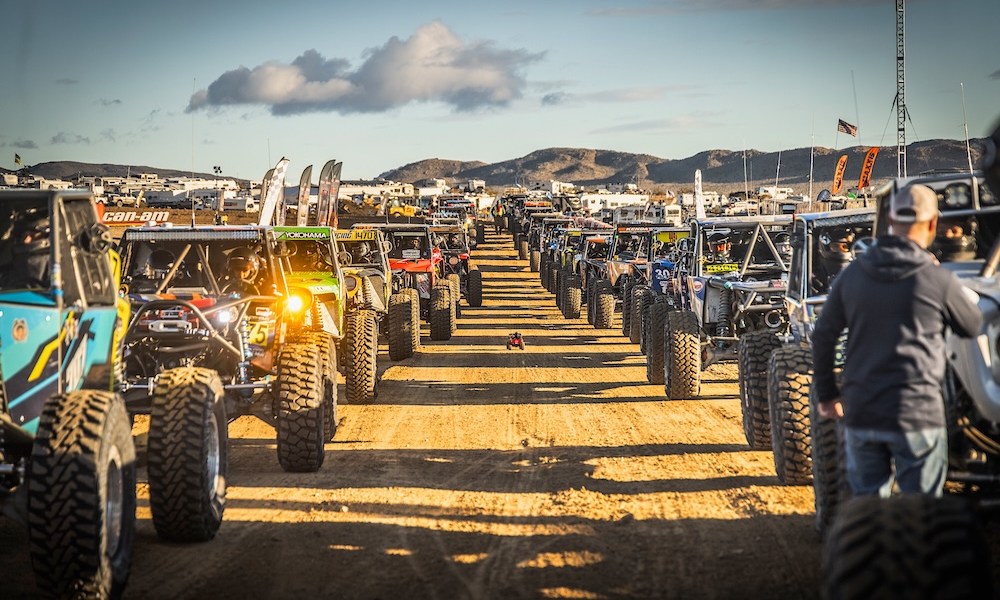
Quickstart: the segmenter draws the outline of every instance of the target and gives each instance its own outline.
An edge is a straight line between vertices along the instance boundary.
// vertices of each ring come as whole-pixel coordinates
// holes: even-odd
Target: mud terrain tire
[[[308,344],[284,344],[279,354],[276,406],[277,454],[282,469],[288,472],[315,472],[322,466],[325,456],[325,435],[326,427],[323,376],[320,349]]]
[[[378,326],[375,312],[370,310],[360,310],[346,315],[345,322],[345,389],[347,402],[360,404],[372,402],[376,395],[377,374]]]
[[[889,498],[861,497],[846,503],[831,530],[823,552],[823,597],[834,599],[902,598],[993,598],[991,562],[983,526],[966,501],[955,498],[934,498],[921,495],[901,495]]]
[[[643,316],[645,311],[645,307],[652,301],[653,295],[652,291],[646,286],[634,286],[632,290],[631,314],[629,331],[628,335],[631,342],[635,344],[639,344],[641,339]]]
[[[772,448],[777,476],[782,483],[788,485],[804,485],[812,482],[811,447],[809,420],[809,393],[812,377],[812,355],[807,348],[797,345],[782,345],[772,352],[768,367],[768,396],[770,413]]]
[[[670,399],[696,398],[700,392],[701,354],[700,332],[697,317],[693,311],[684,310],[680,311],[668,311],[666,319],[665,336],[665,395]]]
[[[120,597],[131,569],[135,533],[136,488],[135,455],[129,415],[121,398],[108,391],[82,390],[48,398],[43,408],[33,445],[27,487],[27,525],[32,566],[37,585],[43,593],[52,597]]]
[[[482,273],[477,269],[473,269],[468,272],[467,291],[467,301],[470,307],[481,307],[483,298],[483,284]]]
[[[564,316],[568,319],[576,319],[580,318],[582,301],[582,290],[580,286],[580,280],[578,276],[570,276],[565,278],[566,282],[565,297],[564,306],[565,304],[565,311]]]
[[[593,324],[596,329],[613,329],[614,312],[616,302],[610,285],[605,281],[600,281],[596,286],[594,302],[594,322]]]
[[[810,402],[810,425],[812,472],[812,479],[814,494],[815,518],[815,527],[821,536],[825,536],[833,522],[840,506],[850,497],[845,471],[846,459],[844,454],[842,429],[836,420],[820,417],[814,405]]]
[[[540,267],[540,260],[541,256],[539,250],[530,250],[529,270],[532,272],[538,272]]]
[[[665,301],[654,301],[649,308],[649,322],[646,343],[646,374],[647,380],[650,384],[661,385],[665,384],[664,373],[664,356],[666,339],[664,335],[667,314],[669,307]]]
[[[347,368],[346,362],[340,365],[338,357],[337,345],[329,334],[324,331],[306,331],[292,338],[292,343],[306,343],[318,347],[321,358],[321,371],[324,375],[324,405],[325,425],[324,436],[327,441],[331,441],[335,436],[337,425],[337,408],[338,400],[337,377],[338,372],[342,368],[346,378]],[[344,349],[348,347],[346,338],[342,340],[341,357],[346,361],[347,353]]]
[[[780,341],[772,331],[754,331],[745,334],[740,338],[738,347],[739,381],[742,420],[745,437],[750,447],[756,450],[766,450],[771,448],[771,426],[767,390],[767,377],[768,363],[772,351],[780,345]]]
[[[431,289],[430,309],[430,339],[437,341],[445,341],[451,339],[453,318],[453,306],[450,286],[438,284]]]
[[[204,542],[214,538],[222,522],[226,496],[228,426],[222,381],[216,371],[204,368],[181,367],[161,372],[151,396],[148,447],[149,501],[154,526],[160,539],[173,542]]]
[[[631,281],[625,281],[621,287],[622,306],[621,315],[621,334],[628,337],[630,332],[630,326],[632,313],[631,309],[632,303],[632,291],[635,286]]]
[[[419,320],[413,321],[412,316],[414,309],[414,297],[406,290],[390,296],[387,317],[388,321],[389,355],[391,360],[397,361],[412,357],[419,348],[419,337],[420,333]],[[419,303],[415,308],[419,316]]]

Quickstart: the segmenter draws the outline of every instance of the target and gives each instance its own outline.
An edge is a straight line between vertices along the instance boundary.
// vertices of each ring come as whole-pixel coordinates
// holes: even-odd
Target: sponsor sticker
[[[715,264],[704,264],[704,271],[707,273],[719,273],[730,272],[739,270],[739,265],[736,263],[717,263]]]
[[[127,225],[153,223],[162,223],[170,221],[170,211],[132,211],[105,211],[102,218],[105,224],[114,225]]]

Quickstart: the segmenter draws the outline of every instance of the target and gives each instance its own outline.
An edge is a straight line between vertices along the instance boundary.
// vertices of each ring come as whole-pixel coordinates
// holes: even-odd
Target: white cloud
[[[407,40],[391,37],[383,46],[366,50],[364,62],[353,72],[345,59],[326,59],[314,49],[308,50],[289,64],[267,62],[251,69],[243,66],[222,74],[206,88],[192,95],[187,110],[236,105],[266,105],[276,115],[316,112],[354,113],[387,111],[415,102],[442,102],[459,111],[501,106],[521,97],[527,84],[523,74],[525,68],[543,56],[522,50],[497,49],[491,42],[466,43],[442,22],[435,21],[422,26]]]

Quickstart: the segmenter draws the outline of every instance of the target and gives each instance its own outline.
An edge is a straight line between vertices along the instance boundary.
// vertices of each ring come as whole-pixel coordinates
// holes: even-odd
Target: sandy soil
[[[645,385],[643,358],[616,330],[596,331],[583,320],[563,320],[525,261],[517,261],[508,237],[490,239],[475,255],[486,278],[483,308],[464,308],[458,331],[450,342],[427,342],[416,357],[392,364],[383,351],[380,396],[374,404],[341,406],[341,425],[319,474],[287,474],[278,467],[272,429],[252,416],[231,423],[230,487],[224,523],[215,541],[190,547],[159,542],[149,519],[146,489],[140,485],[139,532],[128,598],[239,598],[334,597],[357,598],[808,598],[817,596],[820,544],[812,526],[812,488],[780,486],[769,453],[748,450],[741,429],[735,365],[715,366],[705,374],[704,396],[697,401],[665,401],[660,386]],[[0,520],[0,567],[7,597],[29,594],[31,575],[7,575],[28,568],[22,531]],[[523,333],[528,349],[506,351],[505,336],[514,329]]]

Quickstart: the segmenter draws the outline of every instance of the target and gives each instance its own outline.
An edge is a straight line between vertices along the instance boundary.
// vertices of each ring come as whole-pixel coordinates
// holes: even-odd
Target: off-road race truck
[[[351,377],[346,379],[345,391],[349,403],[371,402],[377,394],[377,357],[379,332],[388,330],[387,318],[389,302],[392,292],[392,273],[387,253],[389,245],[381,231],[377,229],[341,229],[336,231],[338,259],[342,266],[347,297],[347,316],[345,322],[345,339],[357,339],[351,348],[341,350],[342,361]],[[411,339],[401,340],[390,334],[389,339],[391,355],[393,343],[402,343],[407,350],[411,348]]]
[[[306,287],[314,299],[309,327],[295,336],[295,341],[310,341],[321,346],[328,337],[312,335],[316,331],[323,331],[338,347],[339,363],[333,364],[345,377],[346,402],[369,402],[374,400],[377,372],[378,328],[377,307],[381,307],[384,314],[384,301],[373,288],[373,282],[381,282],[381,278],[372,273],[367,282],[355,274],[346,275],[342,266],[341,254],[331,229],[326,227],[274,227],[274,238],[278,245],[277,254],[281,259],[289,287]],[[384,246],[374,239],[365,243],[370,257],[375,260],[384,255]],[[342,257],[351,262],[353,256],[349,253]]]
[[[628,260],[629,254],[619,253],[619,276],[622,299],[622,332],[635,343],[639,343],[641,352],[645,355],[647,380],[651,383],[663,384],[662,328],[665,312],[672,306],[666,303],[672,299],[670,283],[678,258],[678,243],[689,235],[689,229],[657,225],[645,227],[649,231],[643,234],[634,229],[629,235],[647,237],[639,244],[649,249],[647,255],[635,260]],[[645,338],[647,331],[653,343],[648,345]],[[654,330],[650,324],[654,319],[658,325]]]
[[[748,377],[766,380],[766,360],[760,363],[760,372],[749,369],[746,357],[758,353],[756,340],[772,337],[784,331],[788,324],[783,303],[790,255],[790,215],[734,218],[718,217],[692,221],[689,242],[684,243],[677,272],[679,284],[673,286],[677,310],[667,310],[664,320],[664,390],[669,399],[693,398],[699,396],[702,370],[717,362],[739,360],[741,397],[744,416],[751,410],[767,410],[766,395],[762,393],[763,387],[746,381]],[[761,390],[761,398],[751,398],[747,392]],[[658,328],[657,323],[651,322],[651,328]]]
[[[0,513],[26,525],[32,566],[39,591],[50,597],[117,597],[122,593],[131,568],[135,530],[136,492],[135,454],[129,417],[123,400],[114,388],[121,371],[121,341],[128,318],[128,304],[118,297],[119,262],[106,227],[100,223],[91,194],[77,191],[15,191],[0,191]]]
[[[466,233],[458,224],[452,225],[431,225],[431,232],[435,239],[435,245],[441,250],[443,257],[442,267],[445,277],[451,286],[453,297],[458,298],[465,298],[470,307],[478,307],[482,306],[483,283],[482,274],[470,261],[471,254]]]
[[[753,422],[749,425],[755,437],[769,435],[777,476],[782,483],[793,485],[810,484],[812,477],[810,418],[810,390],[812,379],[811,332],[833,280],[853,258],[851,247],[855,241],[871,236],[875,210],[863,208],[820,213],[801,213],[794,216],[791,240],[793,250],[789,273],[788,288],[784,301],[790,324],[787,335],[779,336],[777,345],[768,358],[766,384],[769,413],[767,423]],[[752,419],[762,419],[762,415],[754,413]]]
[[[554,216],[558,216],[559,213],[554,212],[548,202],[530,201],[518,212],[519,217],[515,222],[514,227],[515,233],[513,233],[515,247],[518,252],[518,258],[521,260],[529,260],[529,268],[530,266],[530,254],[531,246],[529,240],[530,229],[535,215]]]
[[[890,201],[906,184],[924,184],[937,192],[939,201],[938,234],[929,249],[943,265],[957,275],[969,294],[976,296],[984,321],[980,335],[966,340],[946,331],[946,369],[943,391],[948,433],[949,468],[945,499],[908,495],[886,498],[858,498],[845,503],[848,493],[845,483],[842,442],[838,434],[819,435],[818,428],[832,429],[826,419],[813,418],[813,479],[817,505],[817,525],[822,533],[830,522],[834,523],[826,534],[824,591],[831,597],[872,597],[890,597],[903,587],[910,591],[909,597],[934,597],[952,590],[954,597],[992,597],[993,572],[983,527],[972,507],[991,509],[998,505],[1000,482],[1000,295],[997,268],[1000,263],[1000,199],[978,173],[921,176],[896,180],[877,191],[876,235],[886,234]],[[875,568],[881,573],[897,573],[896,578],[867,577]],[[860,254],[869,239],[854,248]]]
[[[546,290],[551,291],[552,285],[551,278],[552,270],[550,266],[552,262],[553,251],[557,244],[560,232],[573,224],[574,218],[561,215],[542,219],[538,232],[538,271],[541,284]],[[534,256],[534,249],[531,254]]]
[[[559,213],[551,212],[533,212],[529,214],[525,229],[526,233],[522,238],[522,244],[526,244],[529,262],[529,270],[532,272],[539,272],[541,264],[541,248],[546,230],[545,224],[548,220],[550,224],[550,229],[555,226],[554,218],[566,218]]]
[[[429,226],[422,220],[409,222],[357,222],[352,225],[353,229],[376,228],[382,230],[390,245],[389,260],[393,275],[393,293],[390,298],[389,313],[389,336],[397,336],[397,344],[390,343],[390,358],[397,360],[407,358],[419,349],[419,320],[422,315],[430,323],[430,336],[432,340],[449,340],[457,327],[457,305],[459,298],[452,296],[451,286],[443,276],[443,256],[439,248],[433,246]],[[403,342],[407,338],[411,340],[411,348],[406,348]],[[400,351],[393,354],[393,345]]]
[[[226,489],[228,420],[243,414],[254,414],[276,428],[278,462],[288,472],[318,471],[325,457],[325,444],[336,432],[336,344],[315,320],[333,320],[328,303],[318,302],[306,287],[289,286],[273,229],[255,226],[181,227],[135,227],[124,231],[120,243],[123,265],[122,291],[132,303],[134,313],[124,340],[125,377],[122,387],[130,412],[149,415],[148,463],[151,512],[158,536],[171,541],[204,541],[213,538],[222,520]]]
[[[606,277],[606,263],[613,240],[613,232],[608,232],[601,235],[585,237],[582,253],[584,258],[578,263],[579,284],[584,292],[584,302],[587,307],[587,321],[597,329],[610,329],[613,324],[613,318],[615,303],[613,292]],[[571,283],[576,284],[576,279]]]

